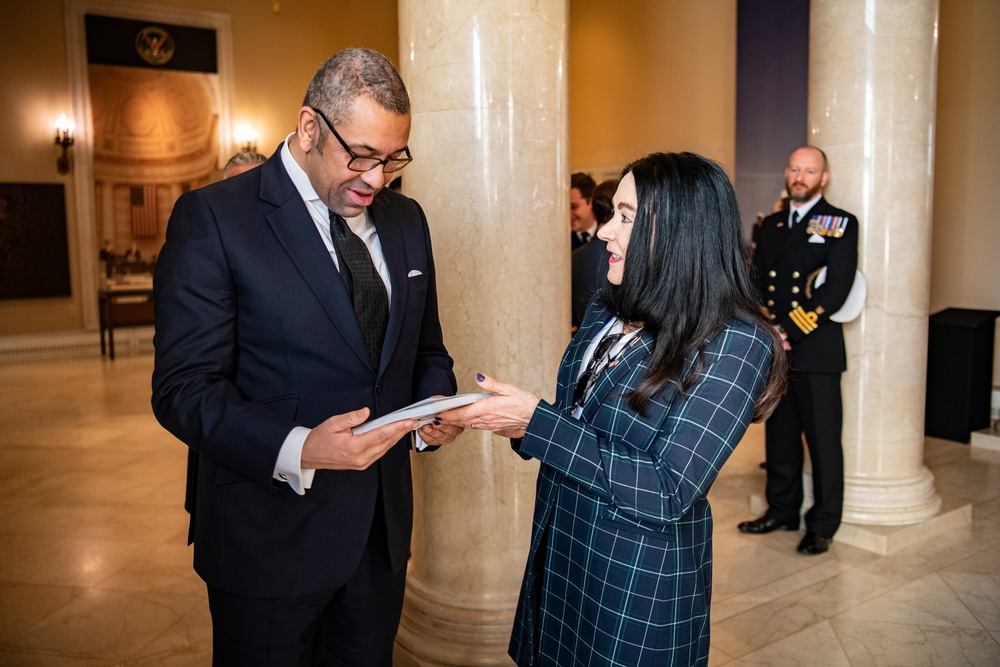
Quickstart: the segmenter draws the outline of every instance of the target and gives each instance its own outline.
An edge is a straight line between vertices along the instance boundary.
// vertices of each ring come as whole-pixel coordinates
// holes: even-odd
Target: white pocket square
[[[423,275],[422,271],[414,269],[409,272],[407,277],[409,278],[418,276]]]
[[[817,234],[812,234],[809,238],[809,243],[825,244],[825,239],[821,235]]]

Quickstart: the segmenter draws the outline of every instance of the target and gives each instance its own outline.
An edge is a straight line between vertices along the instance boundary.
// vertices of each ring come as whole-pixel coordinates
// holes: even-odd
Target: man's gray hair
[[[242,151],[233,155],[226,164],[223,170],[223,178],[228,178],[234,168],[242,165],[263,163],[267,160],[266,156],[260,153],[251,151]]]
[[[410,113],[410,100],[404,84],[396,68],[382,53],[366,48],[348,48],[329,58],[318,70],[309,84],[303,105],[318,108],[335,124],[350,122],[350,108],[358,97],[365,96],[387,111],[401,115]]]

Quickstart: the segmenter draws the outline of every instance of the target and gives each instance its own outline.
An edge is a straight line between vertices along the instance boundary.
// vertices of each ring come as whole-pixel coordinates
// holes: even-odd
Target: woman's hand
[[[534,395],[513,385],[502,383],[482,374],[477,374],[477,384],[486,391],[493,392],[495,396],[485,398],[467,406],[440,413],[439,417],[443,424],[491,431],[502,437],[513,438],[523,437],[528,423],[540,399]]]

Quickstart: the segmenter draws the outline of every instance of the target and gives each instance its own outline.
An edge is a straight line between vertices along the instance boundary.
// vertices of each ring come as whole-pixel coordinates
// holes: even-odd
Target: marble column
[[[403,173],[403,191],[423,205],[432,230],[444,339],[455,360],[460,392],[478,391],[473,376],[481,371],[552,400],[557,367],[570,333],[568,206],[567,0],[399,0],[400,69],[411,95],[413,118],[410,146],[415,160]],[[508,441],[488,433],[467,432],[454,444],[430,455],[414,455],[415,526],[403,616],[397,640],[397,663],[410,665],[504,665],[516,601],[527,550],[537,466],[514,455]]]
[[[844,376],[845,523],[885,526],[921,523],[940,513],[942,501],[935,491],[933,476],[923,464],[925,386],[929,296],[938,23],[938,0],[812,0],[810,21],[809,142],[828,153],[831,176],[825,195],[831,202],[856,214],[860,221],[860,265],[868,281],[868,298],[862,317],[845,326],[849,370]]]

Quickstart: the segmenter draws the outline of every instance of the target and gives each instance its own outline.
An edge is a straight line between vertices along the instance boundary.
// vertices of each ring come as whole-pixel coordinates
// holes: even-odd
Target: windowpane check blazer
[[[734,317],[705,346],[696,383],[681,394],[673,381],[655,395],[642,416],[629,407],[627,394],[642,382],[653,348],[653,338],[643,330],[598,379],[578,421],[571,416],[574,389],[586,348],[612,315],[597,303],[590,308],[560,365],[555,404],[540,402],[521,441],[514,441],[515,451],[540,461],[531,543],[509,651],[519,666],[628,665],[685,666],[708,664],[712,519],[706,496],[719,471],[745,433],[766,380],[772,354],[770,333]],[[692,353],[687,368],[700,360]]]

